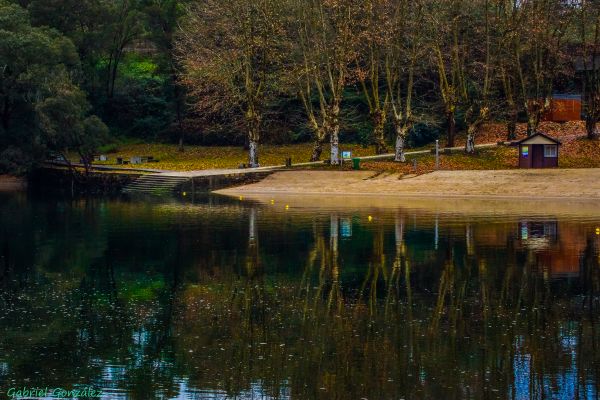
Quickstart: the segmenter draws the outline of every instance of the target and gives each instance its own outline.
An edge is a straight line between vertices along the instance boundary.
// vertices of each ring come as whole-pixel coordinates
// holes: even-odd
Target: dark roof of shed
[[[532,135],[525,138],[517,142],[517,144],[520,144],[537,136],[541,136],[549,140],[554,142],[559,145],[563,144],[559,141],[559,140],[548,135],[542,132],[538,131]]]

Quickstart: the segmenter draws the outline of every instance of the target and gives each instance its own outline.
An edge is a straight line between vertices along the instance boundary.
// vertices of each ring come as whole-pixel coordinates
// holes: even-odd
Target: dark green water
[[[105,399],[403,399],[551,399],[598,398],[600,373],[600,234],[600,216],[560,216],[448,214],[406,208],[300,209],[215,198],[187,202],[174,200],[146,202],[123,199],[43,199],[20,194],[0,194],[0,398],[6,398],[10,387],[101,388]]]

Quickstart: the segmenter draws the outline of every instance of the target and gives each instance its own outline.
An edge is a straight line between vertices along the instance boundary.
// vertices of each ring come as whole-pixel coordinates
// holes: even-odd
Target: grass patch
[[[115,165],[117,156],[128,160],[134,156],[152,156],[160,162],[124,166],[131,168],[145,168],[181,171],[228,168],[236,168],[241,164],[247,163],[247,153],[242,147],[224,146],[207,147],[203,146],[186,146],[184,152],[179,152],[176,144],[153,144],[143,143],[136,139],[121,139],[117,143],[103,147],[99,153],[109,155],[109,161],[97,164]],[[559,151],[559,165],[563,168],[600,168],[600,141],[590,141],[585,138],[585,125],[580,121],[562,124],[544,122],[541,126],[541,130],[561,140],[563,144]],[[497,147],[477,150],[475,154],[469,155],[459,151],[451,154],[441,153],[440,168],[444,170],[496,170],[518,168],[518,151],[516,147],[497,146]],[[262,166],[283,165],[287,157],[291,157],[294,164],[309,161],[313,146],[311,143],[285,145],[260,145],[259,150],[259,161]],[[361,164],[361,168],[377,171],[389,171],[403,173],[414,173],[413,160],[417,159],[417,173],[425,173],[435,170],[435,155],[427,154],[415,156],[407,156],[408,163],[396,163],[390,160],[366,161]],[[495,143],[506,139],[506,129],[503,124],[492,123],[485,126],[476,139],[477,144]],[[352,151],[353,158],[375,155],[374,146],[365,146],[358,144],[341,144],[340,151]],[[518,139],[524,138],[526,128],[524,124],[518,124]],[[329,158],[329,146],[325,145],[323,150],[322,159]],[[456,145],[464,146],[464,135],[458,135]],[[426,147],[407,149],[408,152],[432,147],[433,143]],[[320,165],[310,169],[340,168]],[[346,163],[345,169],[351,168],[351,163]],[[443,137],[440,142],[442,147],[444,142]]]
[[[513,147],[498,146],[500,147],[477,150],[475,154],[470,155],[460,152],[448,154],[440,153],[440,170],[496,170],[517,168],[516,164],[518,153],[517,149]],[[431,172],[435,170],[435,155],[431,154],[422,154],[413,156],[407,155],[407,163],[398,163],[391,161],[370,161],[361,163],[361,169],[380,171],[392,172],[404,174],[419,174]],[[415,172],[414,165],[415,160],[418,167]]]
[[[240,165],[248,162],[248,154],[242,147],[222,146],[207,147],[203,146],[186,146],[184,152],[178,151],[178,146],[173,144],[148,144],[127,143],[119,145],[114,153],[106,151],[100,154],[109,154],[109,161],[96,163],[100,165],[115,165],[117,156],[128,160],[134,156],[151,156],[160,161],[151,163],[123,166],[133,168],[149,168],[182,171],[225,168],[236,168]],[[309,162],[312,151],[312,143],[304,144],[282,145],[263,145],[259,147],[259,159],[261,166],[278,165],[284,165],[286,157],[291,157],[293,163]],[[355,144],[348,145],[344,144],[339,148],[353,152],[353,156],[365,156],[374,154],[374,148]],[[321,159],[329,158],[329,146],[325,146]]]

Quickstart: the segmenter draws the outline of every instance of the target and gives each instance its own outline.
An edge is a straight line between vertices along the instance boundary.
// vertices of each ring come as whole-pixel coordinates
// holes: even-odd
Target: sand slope
[[[217,191],[218,193],[236,196],[247,194],[283,194],[306,195],[331,194],[346,195],[429,197],[483,197],[536,199],[543,198],[600,199],[600,169],[542,169],[536,170],[452,171],[439,171],[415,177],[401,177],[396,174],[377,174],[369,171],[287,171],[274,173],[260,182],[244,186]]]

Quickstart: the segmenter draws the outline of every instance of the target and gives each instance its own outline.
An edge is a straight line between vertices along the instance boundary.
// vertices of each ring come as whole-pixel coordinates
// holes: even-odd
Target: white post
[[[436,140],[436,148],[435,152],[436,156],[436,170],[440,169],[439,168],[439,140]]]

